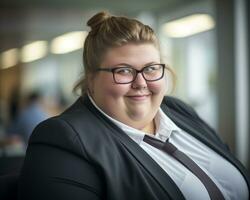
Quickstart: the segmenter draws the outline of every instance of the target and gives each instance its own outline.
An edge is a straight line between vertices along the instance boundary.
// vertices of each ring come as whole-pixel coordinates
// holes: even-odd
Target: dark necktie
[[[208,175],[197,165],[194,161],[181,151],[179,150],[172,144],[167,141],[163,142],[157,139],[151,137],[147,135],[145,135],[143,141],[153,146],[158,149],[162,150],[167,153],[169,154],[181,163],[187,168],[195,175],[199,178],[206,188],[211,199],[212,200],[223,200],[225,199],[222,194],[220,190]]]

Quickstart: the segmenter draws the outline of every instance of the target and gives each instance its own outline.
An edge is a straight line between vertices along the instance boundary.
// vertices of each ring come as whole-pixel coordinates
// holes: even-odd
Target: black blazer
[[[36,127],[30,139],[24,164],[21,174],[19,188],[19,198],[25,200],[44,200],[57,199],[64,200],[68,199],[77,200],[98,200],[102,199],[113,200],[137,200],[141,199],[146,200],[166,200],[170,199],[179,200],[185,199],[179,189],[173,181],[168,175],[145,151],[119,128],[96,109],[91,103],[88,97],[81,97],[72,106],[59,116],[46,120]],[[245,169],[235,158],[229,151],[214,131],[203,121],[199,117],[192,108],[188,106],[179,100],[172,97],[165,97],[161,106],[164,112],[181,128],[186,131],[211,148],[234,165],[242,174],[246,180],[249,188],[249,178]]]

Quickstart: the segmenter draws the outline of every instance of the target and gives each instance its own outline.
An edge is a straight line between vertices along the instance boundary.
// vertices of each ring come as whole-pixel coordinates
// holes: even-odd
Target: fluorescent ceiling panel
[[[1,68],[4,69],[15,66],[18,62],[18,50],[17,48],[13,48],[3,52],[1,55]]]
[[[35,41],[35,42],[28,44],[23,47],[22,46],[21,53],[21,61],[25,63],[34,61],[42,58],[46,56],[48,52],[48,42],[46,41]]]
[[[214,20],[213,19],[210,15],[206,14],[195,14],[189,16],[172,21],[169,22],[163,25],[163,27],[162,27],[164,32],[168,37],[179,38],[190,36],[195,34],[210,30],[214,28],[215,24]]]
[[[85,31],[77,31],[73,32],[70,32],[63,35],[57,37],[52,40],[51,47],[51,52],[55,54],[63,54],[71,52],[82,48],[83,46],[84,41],[87,35],[87,32]]]

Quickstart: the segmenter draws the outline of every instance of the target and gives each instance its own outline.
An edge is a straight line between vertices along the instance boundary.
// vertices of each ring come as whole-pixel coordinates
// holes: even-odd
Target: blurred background
[[[98,11],[107,10],[114,14],[128,16],[138,19],[152,27],[158,35],[160,40],[163,60],[173,68],[177,75],[177,87],[171,95],[177,96],[194,107],[201,117],[213,127],[228,145],[231,150],[249,170],[250,165],[249,142],[249,115],[250,111],[249,104],[250,95],[249,64],[249,1],[245,0],[128,0],[93,0],[89,1],[85,0],[1,0],[0,5],[0,157],[4,159],[13,157],[23,158],[30,133],[37,123],[51,116],[57,115],[73,102],[78,96],[72,92],[72,88],[82,74],[83,67],[82,60],[83,42],[89,29],[86,25],[87,20]],[[1,166],[4,162],[0,160],[0,174],[4,172]]]

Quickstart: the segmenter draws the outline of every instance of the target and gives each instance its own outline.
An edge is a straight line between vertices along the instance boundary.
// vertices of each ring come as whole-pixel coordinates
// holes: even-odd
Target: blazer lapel
[[[132,154],[133,154],[137,161],[143,165],[151,175],[171,197],[171,199],[185,200],[184,199],[184,197],[178,187],[164,170],[138,145],[124,133],[119,132],[114,132],[119,138],[120,141],[128,151]]]
[[[212,149],[216,152],[234,165],[243,175],[249,187],[250,180],[248,175],[242,164],[235,158],[233,154],[226,150],[224,146],[218,141],[213,139],[215,138],[212,135],[213,133],[207,131],[198,120],[196,121],[195,121],[169,109],[167,108],[169,107],[165,106],[165,111],[168,116],[169,117],[175,122],[177,126],[184,130],[188,133],[196,138]]]

